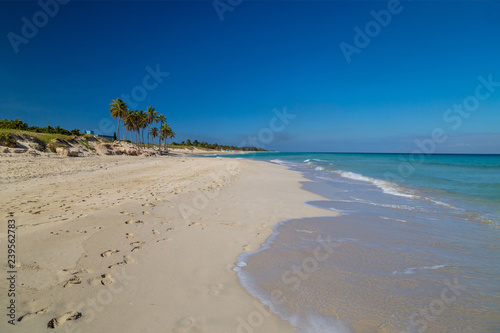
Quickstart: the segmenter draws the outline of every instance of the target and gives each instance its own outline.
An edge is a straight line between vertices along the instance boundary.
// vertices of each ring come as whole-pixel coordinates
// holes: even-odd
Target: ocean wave
[[[384,193],[410,198],[416,199],[420,199],[420,197],[416,195],[410,190],[404,188],[393,183],[386,181],[365,176],[353,172],[338,170],[333,172],[335,172],[341,175],[342,177],[360,181],[369,182],[381,189]]]
[[[394,271],[393,274],[413,274],[418,270],[433,270],[437,269],[448,266],[446,265],[435,265],[433,266],[416,267],[412,267],[397,271]]]
[[[285,165],[286,163],[286,162],[282,160],[278,159],[274,159],[269,161],[276,164]]]
[[[386,220],[390,220],[403,223],[409,223],[409,222],[405,220],[392,218],[382,216],[378,216],[381,218]]]
[[[454,206],[440,201],[430,198],[426,197],[428,198],[424,198],[424,200],[438,205],[450,208],[457,208]]]
[[[307,159],[302,162],[306,163],[310,162],[310,159]]]
[[[413,211],[414,210],[420,211],[423,209],[422,208],[406,205],[400,205],[386,204],[378,203],[362,199],[356,198],[351,196],[351,198],[356,201],[351,202],[355,202],[367,204],[377,206],[388,208],[399,209],[405,210],[409,210]],[[350,201],[346,201],[344,202],[348,202]]]
[[[318,165],[315,169],[315,170],[320,171],[324,170],[324,168],[319,166]]]

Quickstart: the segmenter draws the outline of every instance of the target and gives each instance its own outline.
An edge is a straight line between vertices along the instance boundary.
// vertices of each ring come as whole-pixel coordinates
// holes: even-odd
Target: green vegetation
[[[198,140],[194,140],[192,143],[189,139],[185,142],[177,143],[173,142],[171,146],[186,147],[196,147],[200,149],[210,149],[221,150],[219,149],[228,150],[232,150],[255,151],[268,151],[264,149],[263,148],[251,147],[240,147],[224,145],[220,145],[216,143],[211,144],[207,142],[199,142]]]
[[[117,136],[120,140],[119,131],[121,120],[125,128],[125,140],[127,140],[127,133],[130,132],[131,141],[133,138],[131,133],[135,133],[135,143],[146,147],[146,144],[144,140],[144,132],[146,129],[147,135],[147,146],[150,147],[149,140],[149,135],[154,136],[152,138],[159,137],[160,141],[160,146],[163,141],[166,145],[168,151],[168,139],[175,137],[175,133],[171,130],[170,126],[166,124],[166,117],[158,113],[153,106],[148,106],[147,111],[139,110],[129,110],[127,104],[118,98],[110,103],[110,113],[117,121]],[[161,125],[159,129],[155,127],[151,128],[154,123],[160,123]]]
[[[117,100],[112,100],[111,104],[109,105],[110,107],[110,112],[112,117],[116,119],[117,119],[118,124],[117,125],[117,135],[118,139],[120,137],[119,132],[120,124],[121,120],[125,118],[127,114],[127,110],[128,110],[126,103],[124,102],[119,98],[115,99]]]
[[[117,131],[114,135],[114,137],[120,138],[119,133],[121,123],[125,129],[125,142],[141,144],[145,147],[158,146],[168,150],[169,140],[175,138],[175,132],[173,132],[164,115],[158,113],[154,107],[148,106],[147,111],[139,110],[130,111],[126,103],[118,98],[110,103],[110,113],[117,121]],[[78,140],[88,149],[92,149],[86,138],[94,137],[93,135],[80,133],[79,129],[74,129],[70,131],[57,126],[54,128],[48,125],[42,128],[37,126],[30,126],[19,119],[13,120],[0,119],[0,145],[16,147],[16,140],[15,135],[32,137],[44,143],[52,152],[58,147],[66,147],[65,142],[77,136],[82,138]],[[220,145],[217,143],[212,143],[187,140],[186,142],[179,143],[171,142],[172,147],[178,148],[214,150],[233,150],[256,151],[266,151],[265,149],[253,147],[240,147],[224,145]],[[154,145],[149,143],[149,135],[154,139],[158,137],[160,141],[160,145]],[[147,145],[144,139],[144,133],[145,129],[147,136]],[[126,139],[130,132],[130,140]],[[155,123],[160,126],[153,127]]]
[[[60,139],[59,140],[52,142],[50,142],[47,146],[47,147],[51,152],[56,153],[56,148],[60,148],[59,147],[63,148],[67,148],[68,146],[68,144],[63,141],[59,141]]]
[[[65,135],[61,134],[41,133],[22,130],[10,129],[4,129],[0,128],[0,133],[10,133],[10,134],[26,136],[32,137],[41,141],[47,144],[54,139],[67,140],[73,137],[74,136]]]
[[[68,136],[72,135],[74,136],[78,136],[82,135],[78,129],[74,129],[69,131],[58,126],[54,128],[48,125],[43,128],[36,126],[28,126],[28,124],[23,122],[19,119],[13,120],[0,119],[0,129],[8,129],[19,130],[38,133],[59,134]]]
[[[11,133],[0,133],[0,145],[5,146],[11,147],[15,147],[16,145],[16,140],[12,135]]]

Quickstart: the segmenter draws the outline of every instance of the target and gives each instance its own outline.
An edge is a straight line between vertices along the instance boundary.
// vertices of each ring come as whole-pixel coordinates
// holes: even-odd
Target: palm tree
[[[144,130],[147,126],[147,114],[145,111],[141,110],[139,112],[138,122],[139,122],[138,124],[140,132],[140,139],[142,139],[142,142],[145,148],[144,134]]]
[[[146,114],[146,122],[149,128],[150,128],[154,121],[156,121],[157,117],[157,111],[151,106],[150,105],[147,109]],[[148,130],[148,148],[149,146],[149,134],[150,134]]]
[[[168,143],[167,139],[175,137],[175,133],[171,130],[170,126],[166,124],[163,124],[160,130],[160,138],[164,139],[166,144],[166,148],[168,152]]]
[[[135,129],[134,124],[134,112],[133,112],[129,110],[128,109],[127,114],[123,120],[123,125],[125,125],[125,130],[129,131],[130,133],[130,141],[134,141],[132,138],[132,133]],[[127,135],[125,135],[125,140],[127,139]]]
[[[159,135],[160,141],[160,145],[162,148],[162,141],[167,139],[167,124],[163,124],[160,129],[160,137]]]
[[[153,127],[153,129],[152,127],[149,133],[153,138],[153,142],[154,140],[157,136],[158,136],[159,132],[157,127]]]
[[[157,124],[159,121],[161,125],[160,128],[162,127],[165,122],[166,124],[166,117],[162,114],[161,114],[157,116],[156,120]]]
[[[167,125],[167,138],[171,139],[174,138],[175,138],[175,131],[174,133],[169,125]],[[167,153],[168,151],[168,140],[167,142]]]
[[[121,118],[122,120],[127,114],[127,110],[128,108],[126,103],[124,102],[119,98],[115,99],[117,100],[113,100],[110,104],[109,103],[111,116],[116,119],[117,119],[117,139],[120,140],[119,130]]]
[[[157,124],[159,121],[160,125],[160,130],[159,128],[160,136],[160,146],[161,144],[161,138],[162,140],[161,134],[161,130],[163,126],[166,122],[166,118],[163,114],[159,114],[161,115],[158,115],[156,120]]]
[[[126,114],[123,119],[123,123],[125,130],[125,140],[127,140],[127,131],[132,131],[132,119],[131,115],[132,113],[129,109],[128,111],[127,109]],[[132,140],[132,134],[131,136],[131,142]]]
[[[126,125],[129,130],[134,133],[135,133],[135,139],[135,143],[137,143],[138,135],[139,110],[134,110],[129,113],[127,119],[126,118],[127,125]],[[131,136],[131,141],[133,141],[132,138],[132,133]]]

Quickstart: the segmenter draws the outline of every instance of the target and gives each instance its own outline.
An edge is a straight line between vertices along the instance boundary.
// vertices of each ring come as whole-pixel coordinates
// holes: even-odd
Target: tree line
[[[220,145],[217,143],[209,143],[205,141],[198,142],[200,141],[197,140],[191,141],[189,138],[186,142],[183,141],[179,144],[175,142],[172,143],[175,145],[184,145],[202,148],[221,150],[219,149],[228,150],[233,150],[254,151],[268,151],[264,149],[263,148],[251,147],[241,147],[224,145]]]
[[[14,120],[0,119],[0,128],[7,129],[12,129],[21,130],[39,133],[48,133],[53,134],[72,135],[79,136],[83,135],[78,129],[74,129],[70,131],[67,130],[58,126],[54,128],[48,125],[46,127],[30,126],[26,123],[18,119]]]

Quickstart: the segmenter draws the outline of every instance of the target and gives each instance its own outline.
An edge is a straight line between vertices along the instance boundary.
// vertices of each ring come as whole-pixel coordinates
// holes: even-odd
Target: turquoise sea
[[[241,283],[249,292],[294,326],[298,332],[500,332],[500,155],[416,155],[394,154],[283,153],[258,153],[230,157],[255,159],[282,165],[302,173],[311,181],[303,184],[304,189],[322,195],[326,200],[304,203],[340,212],[336,217],[307,216],[283,222],[274,228],[274,233],[259,250],[241,255],[236,269]]]

